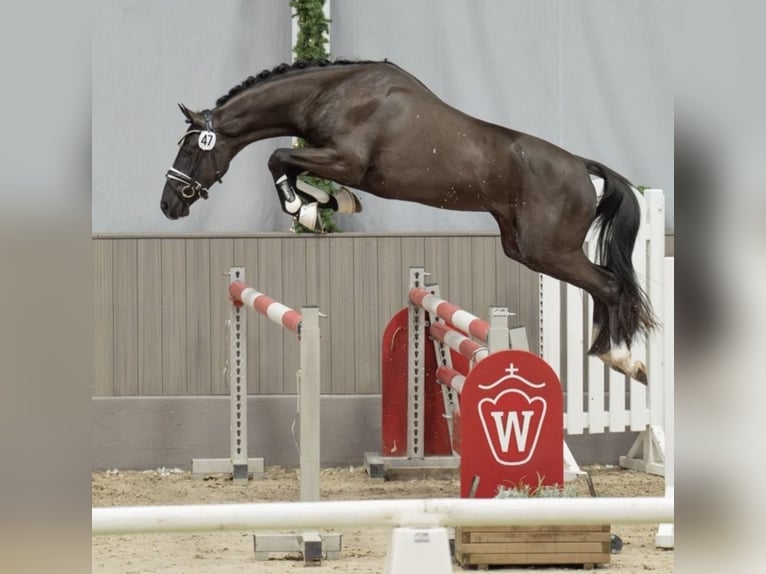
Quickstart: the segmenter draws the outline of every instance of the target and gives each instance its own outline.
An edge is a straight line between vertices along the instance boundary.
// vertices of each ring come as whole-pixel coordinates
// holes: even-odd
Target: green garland
[[[293,17],[298,18],[298,37],[293,51],[297,59],[312,61],[330,57],[326,49],[328,38],[330,21],[325,16],[323,8],[325,0],[290,0],[290,5],[294,10]],[[333,209],[320,209],[321,228],[328,233],[341,231],[333,219],[334,213]],[[335,188],[330,181],[310,176],[302,176],[301,179],[312,185],[334,195]],[[296,233],[315,232],[296,222],[293,227]],[[299,139],[296,147],[306,147],[305,141]]]
[[[295,11],[292,17],[297,17],[299,30],[296,44],[293,50],[297,59],[316,60],[329,57],[326,48],[329,31],[329,20],[325,17],[323,8],[325,0],[290,0],[290,5]]]

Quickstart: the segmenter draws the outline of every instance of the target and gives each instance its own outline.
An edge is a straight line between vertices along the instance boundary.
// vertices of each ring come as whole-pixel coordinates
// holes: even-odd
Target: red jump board
[[[468,497],[474,477],[479,477],[479,486],[474,496],[478,498],[495,498],[499,486],[517,487],[525,484],[534,487],[541,485],[563,485],[563,398],[559,380],[552,368],[538,356],[525,351],[509,350],[492,354],[475,366],[466,379],[460,398],[461,414],[461,496]]]
[[[382,372],[382,444],[381,455],[400,457],[407,455],[407,399],[408,377],[408,309],[404,308],[393,317],[385,329],[382,340],[381,368]],[[423,347],[425,355],[425,370],[423,382],[425,395],[424,452],[426,456],[447,456],[452,454],[441,389],[435,378],[436,360],[433,345],[430,341],[426,341]]]

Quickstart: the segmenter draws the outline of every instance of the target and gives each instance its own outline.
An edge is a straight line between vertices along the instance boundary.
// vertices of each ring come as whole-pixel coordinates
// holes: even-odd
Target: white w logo
[[[485,397],[478,402],[477,409],[486,440],[494,459],[500,464],[511,466],[526,464],[532,457],[536,449],[546,415],[547,405],[545,398],[539,396],[531,397],[520,389],[506,389],[493,398]]]
[[[507,416],[505,424],[503,424],[504,411],[491,411],[490,415],[494,421],[502,452],[507,453],[509,449],[512,434],[518,451],[523,452],[526,450],[531,418],[534,412],[530,410],[520,411],[523,418],[523,423],[519,424],[519,412],[515,411],[507,412]]]

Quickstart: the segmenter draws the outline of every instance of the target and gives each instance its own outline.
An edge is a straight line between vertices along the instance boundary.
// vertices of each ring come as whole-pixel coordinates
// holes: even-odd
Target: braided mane
[[[298,60],[291,64],[283,63],[270,70],[267,69],[262,71],[255,76],[250,76],[239,84],[231,88],[228,93],[218,98],[216,102],[216,106],[221,106],[238,94],[251,87],[262,83],[291,71],[302,70],[311,68],[359,64],[387,63],[388,60],[379,61],[338,59],[331,61],[327,59],[320,59],[318,60]]]

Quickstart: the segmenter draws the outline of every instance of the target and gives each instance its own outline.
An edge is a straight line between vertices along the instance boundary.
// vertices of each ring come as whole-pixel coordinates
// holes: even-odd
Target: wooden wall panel
[[[476,281],[472,275],[472,266],[471,262],[472,250],[471,238],[467,236],[447,237],[447,242],[449,254],[449,267],[446,278],[436,277],[432,275],[431,279],[436,280],[440,283],[443,295],[455,304],[480,316],[486,314],[473,308],[473,288]]]
[[[321,357],[321,394],[331,394],[333,373],[332,368],[332,344],[333,322],[329,316],[331,305],[330,282],[330,239],[326,237],[312,237],[307,239],[305,243],[306,249],[306,301],[308,305],[317,305],[321,314],[326,317],[320,316],[320,325],[321,341],[320,345]]]
[[[290,376],[289,392],[294,392],[295,369],[291,369],[289,374],[284,370],[285,334],[284,329],[257,313],[253,312],[249,314],[256,319],[254,329],[249,330],[249,345],[258,347],[259,359],[247,365],[249,373],[257,373],[259,383],[258,394],[280,394],[284,392],[286,377]],[[256,266],[257,276],[251,279],[248,272],[248,284],[284,304],[282,238],[264,238],[258,242]],[[249,387],[249,392],[254,393],[253,389]],[[254,266],[248,263],[248,269]]]
[[[425,265],[425,237],[417,236],[406,236],[402,238],[402,248],[401,253],[403,269],[403,277],[408,278],[409,268],[413,266],[422,267]]]
[[[502,249],[501,242],[495,237],[494,246],[494,261],[496,269],[495,278],[495,284],[496,298],[498,305],[502,305],[507,306],[510,312],[516,315],[509,318],[509,324],[513,325],[515,321],[518,321],[519,308],[518,301],[519,297],[518,270],[515,262],[506,256]]]
[[[380,350],[382,332],[394,314],[404,307],[406,303],[404,287],[408,279],[408,265],[401,258],[402,242],[401,237],[382,237],[377,239],[378,290],[377,295],[378,329],[376,334],[378,349]]]
[[[380,393],[380,337],[392,314],[406,305],[409,266],[425,266],[429,282],[439,282],[444,297],[484,318],[490,305],[505,305],[517,314],[509,323],[526,325],[531,345],[537,348],[538,276],[503,255],[497,236],[482,234],[456,236],[343,234],[318,237],[270,234],[259,236],[95,237],[93,249],[94,273],[94,395],[226,395],[229,389],[222,373],[225,365],[228,278],[223,275],[232,266],[244,266],[246,283],[297,310],[304,305],[316,305],[328,317],[322,320],[322,393],[329,394]],[[248,393],[253,394],[294,394],[299,353],[295,337],[254,312],[245,312],[248,328]]]
[[[354,393],[369,394],[377,392],[380,387],[380,353],[379,345],[382,328],[379,319],[379,292],[388,288],[388,283],[384,274],[379,273],[378,262],[378,238],[360,238],[356,237],[354,241],[353,256],[354,364],[355,371]]]
[[[306,258],[306,238],[298,237],[293,240],[282,242],[282,298],[280,302],[300,312],[302,306],[306,305],[306,287],[307,281]],[[296,381],[296,373],[300,368],[300,345],[296,335],[284,329],[280,329],[283,343],[283,361],[284,377],[281,393],[293,393],[297,392]],[[276,336],[281,334],[273,332]]]
[[[488,321],[489,306],[499,305],[496,294],[496,269],[493,243],[497,240],[493,237],[470,237],[471,247],[471,255],[469,259],[470,267],[470,274],[472,278],[472,296],[470,304],[466,309],[470,310],[476,315]]]
[[[211,320],[210,247],[210,240],[206,238],[185,239],[186,275],[186,344],[187,393],[193,395],[207,395],[212,393],[211,372],[210,324]]]
[[[163,360],[162,305],[162,244],[160,239],[139,239],[137,245],[137,282],[138,296],[136,309],[138,334],[138,393],[143,396],[162,394]]]
[[[516,264],[519,276],[519,308],[517,312],[518,325],[522,325],[526,326],[530,350],[535,353],[539,352],[539,340],[540,328],[539,321],[539,307],[540,275],[519,264]]]
[[[187,395],[186,324],[187,313],[186,294],[187,290],[186,267],[186,239],[168,239],[162,241],[162,318],[163,366],[162,395]]]
[[[210,275],[209,279],[210,299],[210,308],[211,394],[218,395],[225,395],[229,393],[228,384],[224,371],[228,356],[228,336],[227,323],[231,306],[228,298],[229,270],[234,264],[234,240],[229,238],[210,239]]]
[[[138,302],[137,285],[137,239],[120,239],[113,244],[114,319],[114,395],[135,395],[139,393],[138,376],[138,316],[136,311]]]
[[[426,284],[439,284],[440,289],[446,289],[449,280],[450,258],[448,242],[441,237],[426,237],[424,241],[425,249],[424,265],[426,272],[430,274],[426,279]],[[448,295],[448,292],[442,290],[442,295]]]
[[[332,339],[331,346],[333,375],[331,381],[331,394],[351,394],[355,392],[355,372],[354,361],[365,359],[354,357],[355,346],[354,306],[358,303],[353,299],[354,279],[353,267],[354,263],[354,238],[339,236],[330,238],[329,264],[330,300],[329,320],[332,324]]]
[[[94,298],[93,327],[92,391],[93,396],[110,396],[114,394],[114,322],[113,318],[114,308],[113,258],[112,251],[114,239],[92,241],[93,265],[93,294]]]

